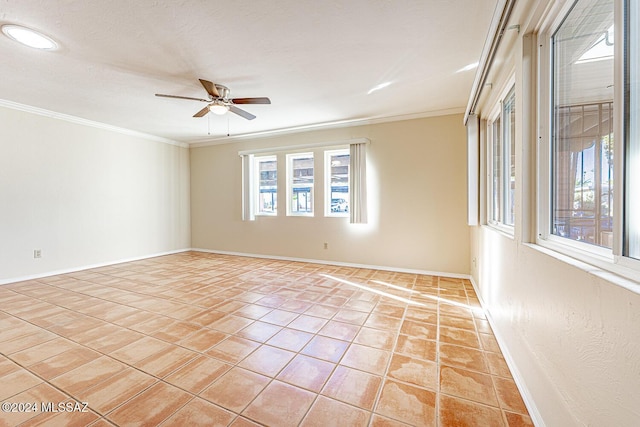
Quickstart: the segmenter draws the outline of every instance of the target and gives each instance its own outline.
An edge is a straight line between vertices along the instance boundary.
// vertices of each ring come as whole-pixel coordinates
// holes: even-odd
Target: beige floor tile
[[[165,378],[165,381],[192,393],[197,394],[207,387],[229,370],[232,366],[218,360],[205,356],[199,356]]]
[[[44,343],[57,337],[57,335],[43,329],[40,329],[26,335],[21,335],[5,341],[0,342],[0,352],[7,354],[15,353]]]
[[[204,352],[229,336],[218,331],[202,328],[191,334],[189,336],[178,341],[179,345],[195,351]]]
[[[315,336],[303,349],[300,353],[327,361],[336,363],[341,359],[349,344],[348,342],[322,336]]]
[[[491,377],[488,375],[462,369],[445,366],[440,366],[440,391],[445,394],[470,400],[492,406],[498,406],[498,402]]]
[[[335,364],[299,354],[281,371],[277,378],[278,379],[296,386],[313,391],[318,394],[335,368]]]
[[[288,327],[306,332],[313,333],[317,333],[328,321],[327,319],[305,315],[301,315],[290,323]]]
[[[283,427],[296,427],[302,419],[314,400],[316,395],[310,392],[278,381],[274,381],[267,386],[242,413],[245,416],[260,423],[267,425]]]
[[[237,363],[246,357],[258,348],[261,344],[239,337],[231,336],[218,344],[206,352],[206,354],[229,363]]]
[[[158,425],[173,414],[191,399],[191,395],[173,386],[160,382],[152,386],[107,415],[108,419],[121,426],[128,425]]]
[[[372,413],[323,396],[319,396],[303,421],[300,425],[302,427],[334,427],[351,426],[356,427],[360,426],[364,427],[368,425]]]
[[[127,365],[107,356],[102,356],[52,379],[50,382],[59,388],[72,395],[89,388],[107,379],[121,371],[127,368]]]
[[[321,335],[341,340],[348,341],[352,341],[357,334],[360,328],[359,326],[347,323],[339,322],[331,320],[317,333]]]
[[[412,425],[436,426],[436,393],[417,387],[386,379],[380,397],[375,409],[375,412],[393,419]]]
[[[321,394],[367,410],[372,410],[382,380],[380,376],[376,376],[360,371],[346,367],[338,366],[322,390]]]
[[[282,329],[282,327],[277,325],[260,321],[255,321],[247,326],[247,327],[239,331],[236,335],[255,341],[262,343],[267,341]]]
[[[528,414],[527,410],[515,382],[511,379],[497,377],[493,377],[494,385],[500,405],[500,407],[511,412],[522,414]]]
[[[357,344],[351,344],[339,364],[361,370],[378,375],[383,375],[390,357],[390,352],[370,347]]]
[[[195,398],[189,402],[183,407],[176,412],[161,425],[164,427],[171,427],[169,426],[182,427],[186,426],[193,427],[200,426],[205,427],[228,426],[236,415],[222,408],[199,398]]]
[[[435,361],[437,352],[437,342],[406,335],[400,335],[396,344],[395,352],[419,359]]]
[[[500,411],[496,408],[487,406],[461,399],[440,394],[439,407],[439,426],[444,427],[473,426],[494,427],[505,427]]]
[[[46,359],[29,367],[30,370],[44,379],[49,380],[98,358],[102,355],[88,348],[76,348],[64,352]]]
[[[230,370],[212,385],[199,394],[201,397],[236,413],[240,413],[266,386],[271,381],[268,377],[237,367]]]
[[[11,359],[24,366],[30,366],[49,358],[69,350],[82,348],[83,347],[64,338],[56,338],[54,339],[38,345],[10,354]]]
[[[2,386],[0,390],[0,400],[6,400],[22,392],[44,382],[41,379],[24,369],[19,369],[0,377],[0,382]]]
[[[445,365],[463,368],[476,371],[487,373],[489,372],[484,352],[473,348],[441,343],[439,348],[440,362]]]
[[[271,377],[275,377],[291,360],[295,355],[295,353],[266,345],[263,345],[257,349],[237,365],[241,367]]]
[[[387,330],[382,330],[365,327],[362,327],[353,341],[355,343],[388,351],[392,350],[395,343],[397,334],[395,332]]]
[[[80,401],[88,402],[92,409],[103,415],[109,412],[143,390],[155,383],[157,379],[149,375],[132,368],[128,368],[101,382],[96,384],[92,387],[76,394]]]
[[[371,314],[367,320],[364,325],[376,329],[381,329],[388,330],[397,331],[402,323],[402,320],[398,318],[389,316],[382,314]]]
[[[197,324],[188,322],[180,321],[175,321],[175,322],[155,331],[151,335],[161,340],[169,342],[174,343],[183,339],[196,331],[200,330],[201,326]]]
[[[393,356],[389,367],[388,376],[397,380],[401,381],[429,389],[434,391],[438,389],[437,368],[436,362],[420,360],[397,354]]]
[[[406,427],[410,425],[399,421],[384,417],[378,414],[373,414],[371,421],[370,427]]]
[[[152,355],[171,348],[171,344],[162,341],[152,337],[145,336],[145,337],[133,342],[110,353],[110,356],[128,364],[134,364]]]
[[[284,328],[266,342],[267,344],[287,350],[297,352],[299,351],[312,339],[313,335],[305,332],[287,328]]]
[[[91,413],[73,419],[67,414],[42,414],[17,420],[29,425],[111,425],[103,416],[114,417],[123,422],[174,425],[325,425],[413,426],[439,423],[440,427],[463,425],[529,426],[533,425],[470,281],[465,279],[193,252],[187,252],[0,286],[0,393],[32,399],[69,399],[68,393],[90,404]],[[408,297],[411,303],[394,300],[390,296]],[[339,280],[346,280],[370,289],[353,287]],[[44,376],[45,380],[33,375],[22,366]],[[389,297],[369,291],[384,291]],[[149,412],[140,408],[153,405]]]
[[[159,378],[162,378],[184,365],[199,355],[193,351],[177,346],[173,345],[168,348],[152,355],[135,363],[134,366],[141,370]]]
[[[535,427],[531,419],[528,415],[517,414],[506,411],[504,411],[504,414],[506,421],[508,427]]]
[[[440,331],[439,340],[444,343],[480,349],[480,344],[478,336],[475,332],[463,329],[449,327],[445,326],[441,326]]]

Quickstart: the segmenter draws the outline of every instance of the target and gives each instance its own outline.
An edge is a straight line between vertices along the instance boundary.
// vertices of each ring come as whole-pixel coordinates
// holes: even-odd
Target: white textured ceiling
[[[152,0],[0,0],[0,24],[11,23],[31,27],[57,40],[61,49],[50,52],[31,49],[0,35],[0,99],[184,142],[200,142],[223,137],[228,133],[239,135],[343,121],[424,114],[460,110],[466,106],[475,71],[455,72],[479,59],[497,0],[226,0]],[[154,97],[155,93],[207,98],[198,78],[229,86],[232,97],[270,97],[272,105],[247,105],[242,107],[258,117],[250,122],[236,115],[191,117],[206,104],[194,101]],[[369,90],[385,81],[393,84],[368,95]]]

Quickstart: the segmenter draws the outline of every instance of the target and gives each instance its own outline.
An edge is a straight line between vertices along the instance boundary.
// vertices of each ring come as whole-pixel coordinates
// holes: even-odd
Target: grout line
[[[25,283],[5,288],[17,296],[45,303],[77,315],[98,320],[106,325],[114,325],[141,335],[139,339],[105,353],[62,335],[64,328],[58,333],[48,329],[72,324],[75,320],[44,326],[37,325],[31,320],[42,321],[46,316],[35,317],[32,308],[19,307],[19,313],[15,314],[0,310],[9,316],[31,325],[82,348],[97,353],[97,357],[59,375],[63,375],[105,356],[123,365],[126,369],[131,368],[150,377],[154,380],[151,384],[104,414],[90,408],[95,413],[110,423],[106,416],[124,406],[160,382],[188,393],[190,397],[184,404],[167,416],[161,423],[165,422],[196,398],[207,400],[200,396],[203,391],[217,383],[232,369],[236,367],[254,372],[251,368],[240,368],[240,363],[265,345],[293,353],[291,359],[272,376],[255,372],[270,379],[263,389],[238,413],[215,404],[234,415],[233,421],[245,416],[240,414],[254,402],[259,395],[276,380],[316,395],[302,417],[301,422],[306,418],[338,367],[342,366],[382,378],[372,408],[368,410],[329,396],[327,398],[364,411],[368,414],[368,424],[372,425],[397,347],[404,322],[408,319],[409,304],[395,301],[387,301],[384,295],[367,294],[338,283],[328,284],[326,280],[310,280],[315,276],[326,273],[371,285],[379,271],[366,268],[356,268],[324,265],[311,267],[308,263],[296,263],[274,260],[253,260],[252,267],[239,266],[235,256],[183,253],[161,258],[133,261],[119,268],[114,266],[102,267],[89,271],[61,275],[58,280],[34,280],[43,291],[32,295]],[[348,343],[346,347],[336,362],[328,362],[334,365],[318,393],[277,378],[315,337],[324,337]],[[197,291],[179,289],[183,294],[164,295],[157,298],[187,307],[193,307],[202,311],[184,318],[178,318],[155,312],[109,299],[112,291],[116,292],[116,296],[137,295],[149,298],[155,295],[152,291],[165,292],[173,290],[175,284],[183,281],[187,284],[206,283],[201,289],[211,288],[216,291],[212,294],[202,292],[201,297],[220,295],[223,301],[211,307],[205,307],[179,301],[179,297],[191,294],[199,295]],[[166,350],[161,350],[131,364],[110,355],[146,337],[158,340],[173,348],[181,348],[193,353],[193,357],[181,362],[173,370],[160,377],[133,366]],[[295,351],[266,344],[275,334],[262,342],[236,335],[241,331],[259,321],[279,327],[278,334],[302,315],[324,319],[326,324],[311,334],[311,338],[299,349]],[[354,342],[374,314],[387,315],[375,312],[383,302],[403,309],[402,316],[394,329],[382,329],[394,332],[393,344],[389,350]],[[185,389],[166,380],[169,376],[193,363],[198,357],[207,357],[231,367],[197,393]],[[159,317],[170,319],[174,323],[186,322],[196,324],[198,329],[174,342],[151,335],[167,328],[162,326],[150,332],[142,332],[131,328],[154,320],[150,319],[125,326],[115,322],[121,321],[138,313],[147,313],[154,318]],[[382,374],[365,371],[360,367],[351,368],[340,364],[355,344],[389,353],[389,357]],[[257,318],[249,318],[236,313],[246,307],[256,304],[238,298],[249,293],[282,297],[285,302],[296,300],[310,305],[302,312],[276,307],[259,305],[270,310]],[[218,330],[212,327],[187,320],[195,315],[213,311],[231,303],[243,304],[239,308],[229,311],[220,311],[224,317],[237,316],[252,322],[233,333]],[[443,290],[442,277],[432,276],[428,289],[436,290],[436,358],[435,423],[439,426],[440,382],[440,354],[441,304],[447,304],[446,299],[453,295],[442,295]],[[107,302],[134,309],[134,312],[108,320],[97,316],[106,314],[101,310],[88,314],[77,310],[84,308],[76,300],[71,303],[72,308],[63,305],[64,297],[74,295],[88,299]],[[231,337],[237,337],[257,343],[257,347],[234,362],[222,360],[206,353]],[[179,342],[201,330],[221,332],[228,336],[221,341],[201,351],[187,347]],[[339,339],[319,333],[331,321],[354,326],[356,332],[350,340]],[[325,296],[346,298],[341,305],[323,302],[298,299],[300,295],[308,292],[316,292]],[[261,321],[275,310],[280,310],[297,315],[284,325]],[[336,319],[341,310],[347,309],[367,314],[362,323],[345,321]],[[6,358],[74,400],[78,400],[71,394],[59,388],[14,360],[10,355]],[[473,308],[471,312],[474,330],[478,338],[484,362],[488,369],[485,347],[480,339],[480,333]],[[305,313],[320,306],[330,307],[335,311],[327,318]],[[365,301],[372,305],[366,312],[345,305],[352,301]],[[410,289],[416,292],[418,275],[414,273],[389,273],[396,277],[403,275],[412,275]],[[103,382],[125,371],[121,370],[98,383],[87,388],[82,392],[98,388]],[[468,290],[464,279],[459,279],[463,286],[466,304],[471,307]],[[401,380],[392,379],[397,382],[432,391],[426,387]],[[12,353],[21,352],[55,339],[51,338]],[[221,273],[214,276],[207,275],[211,268],[218,268]],[[143,289],[138,289],[116,286],[124,282]],[[71,334],[78,337],[101,326]],[[106,291],[95,296],[96,286]],[[352,291],[348,296],[339,293],[342,289]],[[282,281],[282,274],[291,276],[290,280]],[[498,406],[504,419],[504,411],[498,399]],[[43,362],[62,353],[58,353],[36,363]],[[162,284],[153,284],[148,281],[157,279]],[[326,361],[315,356],[303,355],[318,360]],[[262,293],[260,289],[270,289],[268,293]],[[491,372],[494,395],[496,390]],[[26,314],[31,321],[20,317]],[[78,283],[82,288],[73,287]]]

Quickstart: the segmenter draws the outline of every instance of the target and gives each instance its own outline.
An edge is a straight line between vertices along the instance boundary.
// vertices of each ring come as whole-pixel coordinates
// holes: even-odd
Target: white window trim
[[[636,282],[640,281],[640,260],[622,256],[623,210],[623,198],[621,194],[614,200],[614,239],[612,249],[606,248],[553,235],[550,231],[551,211],[551,136],[552,110],[551,106],[552,94],[552,59],[551,38],[573,7],[574,1],[566,1],[555,6],[546,16],[553,17],[542,23],[538,36],[537,43],[539,48],[538,57],[537,81],[538,135],[536,174],[538,192],[537,199],[537,222],[536,245],[559,254],[558,258],[565,256],[584,262],[597,268]],[[624,81],[623,67],[624,43],[616,43],[614,65],[614,112],[614,135],[623,135],[623,115],[618,112],[624,111],[623,84],[617,83]],[[624,170],[623,143],[614,146],[614,172],[616,182],[622,183]],[[623,24],[622,1],[616,1],[614,19],[616,40],[623,40],[622,28]],[[639,294],[636,286],[623,286]]]
[[[515,229],[514,225],[505,224],[501,219],[497,221],[493,220],[493,175],[493,124],[499,117],[501,121],[500,134],[501,142],[503,146],[505,142],[503,132],[504,121],[503,112],[503,102],[508,94],[515,88],[515,72],[512,71],[509,78],[501,88],[499,95],[486,123],[487,136],[486,143],[487,152],[486,179],[486,221],[487,225],[500,231],[509,237],[514,238],[515,234]],[[504,165],[505,159],[501,156],[502,164],[502,176],[500,177],[504,184],[506,181],[505,176]],[[504,201],[504,188],[499,196],[501,205],[505,210]],[[514,208],[514,223],[517,214]]]
[[[251,198],[253,203],[252,207],[253,211],[253,217],[263,216],[266,217],[274,217],[278,216],[278,209],[274,212],[263,212],[259,210],[260,184],[259,163],[265,159],[274,160],[279,163],[276,155],[264,155],[262,156],[253,156],[253,162],[251,175],[252,177],[252,183],[251,187],[252,196]],[[276,185],[276,196],[278,193],[278,185]]]
[[[331,163],[330,159],[332,155],[350,154],[348,146],[342,148],[327,150],[324,151],[324,213],[325,217],[348,217],[350,216],[349,212],[331,212],[331,206],[332,195],[331,190]],[[349,188],[349,192],[351,192],[351,172],[349,172],[347,185]]]
[[[287,216],[304,217],[314,217],[316,209],[315,198],[316,191],[315,190],[316,182],[315,153],[311,151],[301,152],[290,153],[286,155],[286,202]],[[292,211],[292,201],[294,184],[293,183],[293,161],[298,158],[303,158],[306,157],[311,157],[314,161],[314,170],[313,183],[311,187],[311,212],[296,212]]]

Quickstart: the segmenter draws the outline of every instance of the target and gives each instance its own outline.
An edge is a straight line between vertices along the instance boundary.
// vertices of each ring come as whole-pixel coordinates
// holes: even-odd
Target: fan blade
[[[215,98],[219,98],[221,96],[220,95],[215,86],[212,82],[206,80],[200,79],[199,80],[200,82],[207,92],[210,95]]]
[[[256,97],[252,98],[237,98],[231,99],[232,102],[236,104],[271,104],[270,99],[266,97]]]
[[[194,115],[193,117],[202,117],[206,115],[210,111],[208,105],[207,107],[205,107]]]
[[[230,111],[248,120],[252,120],[256,118],[257,117],[248,112],[234,106],[235,105],[230,105],[229,108]]]
[[[172,98],[183,99],[200,101],[205,102],[210,102],[210,100],[200,99],[202,98],[196,98],[181,96],[171,95],[159,94],[155,94],[155,96],[162,97]]]

